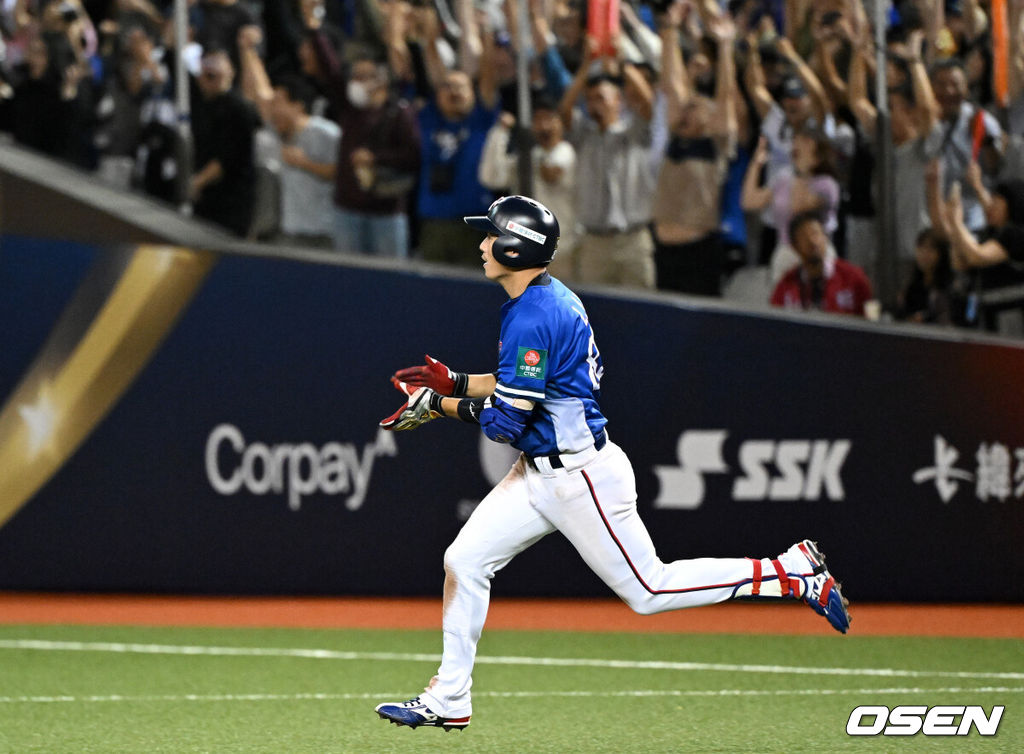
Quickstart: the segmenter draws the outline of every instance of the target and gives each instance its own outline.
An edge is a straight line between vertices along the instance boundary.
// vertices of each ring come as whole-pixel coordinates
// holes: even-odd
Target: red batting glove
[[[403,382],[412,387],[428,387],[444,396],[464,395],[468,384],[468,375],[464,373],[456,373],[439,361],[425,354],[425,365],[406,368],[397,371],[391,380]]]
[[[394,376],[391,377],[391,382],[395,388],[407,396],[411,396],[417,388],[405,382],[401,381]]]
[[[442,416],[440,405],[441,396],[427,387],[421,387],[413,390],[408,399],[395,413],[379,422],[379,426],[388,430],[398,431],[414,429],[427,422]],[[396,382],[395,387],[405,393],[407,386],[400,382]]]

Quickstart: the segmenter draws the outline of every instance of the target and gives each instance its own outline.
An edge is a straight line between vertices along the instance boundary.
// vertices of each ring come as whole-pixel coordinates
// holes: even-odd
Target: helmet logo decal
[[[506,227],[507,231],[526,239],[541,244],[545,244],[547,240],[547,236],[533,230],[513,221],[509,221]]]

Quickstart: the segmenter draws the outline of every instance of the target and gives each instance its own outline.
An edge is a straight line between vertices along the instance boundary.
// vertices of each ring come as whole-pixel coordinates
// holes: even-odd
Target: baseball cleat
[[[825,617],[834,628],[844,634],[848,631],[851,620],[848,610],[849,601],[841,594],[840,585],[830,573],[825,565],[825,558],[814,542],[806,539],[801,542],[793,545],[779,559],[785,558],[787,566],[796,566],[788,575],[799,578],[804,584],[802,599],[819,614]]]
[[[432,727],[439,727],[447,731],[454,730],[460,730],[468,726],[470,722],[470,716],[459,718],[444,718],[434,713],[417,697],[411,700],[400,703],[386,703],[378,705],[375,709],[379,717],[396,725],[416,728],[421,726]]]

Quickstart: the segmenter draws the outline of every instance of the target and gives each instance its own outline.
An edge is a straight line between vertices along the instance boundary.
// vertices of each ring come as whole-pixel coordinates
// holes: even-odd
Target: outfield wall
[[[442,553],[469,512],[514,460],[509,448],[489,443],[471,427],[440,420],[411,433],[379,433],[376,423],[401,403],[387,376],[430,353],[463,370],[493,369],[502,291],[474,275],[310,253],[258,254],[210,235],[188,286],[174,273],[196,253],[185,249],[28,238],[21,227],[0,239],[0,509],[9,511],[0,529],[0,589],[272,594],[439,594]],[[583,290],[606,367],[602,398],[611,436],[633,459],[641,513],[663,558],[776,554],[798,538],[817,538],[855,600],[1020,601],[1024,593],[1024,409],[1018,395],[1024,372],[1024,349],[1014,344],[912,327],[897,328],[832,318],[736,310],[680,297]],[[608,593],[556,533],[516,559],[494,582],[499,595],[594,596]],[[53,470],[24,500],[15,499],[24,479],[45,467]],[[131,326],[111,336],[121,307],[132,313]]]

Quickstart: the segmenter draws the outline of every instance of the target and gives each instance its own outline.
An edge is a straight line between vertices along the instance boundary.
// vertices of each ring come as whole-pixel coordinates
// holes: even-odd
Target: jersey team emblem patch
[[[547,353],[546,349],[539,349],[524,347],[518,348],[518,357],[516,363],[516,376],[537,379],[546,379],[546,371]]]

